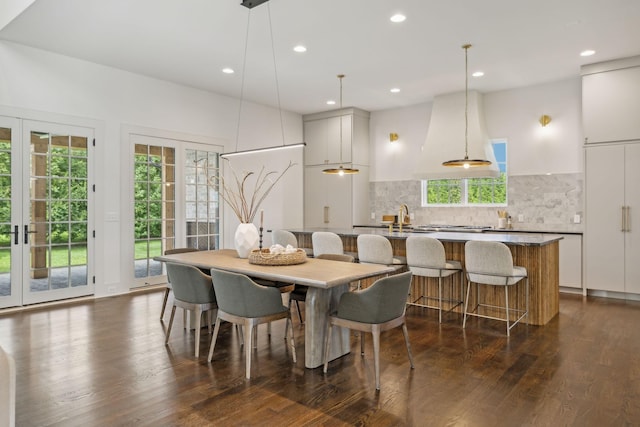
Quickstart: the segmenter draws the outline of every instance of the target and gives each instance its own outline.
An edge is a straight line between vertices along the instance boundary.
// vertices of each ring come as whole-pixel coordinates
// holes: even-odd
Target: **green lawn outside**
[[[67,247],[53,247],[51,251],[51,265],[54,267],[64,266],[68,265],[68,252]],[[71,249],[71,265],[82,265],[86,264],[86,246],[74,245]],[[4,248],[0,250],[0,273],[5,273],[9,272],[10,262],[10,248]],[[147,242],[143,241],[135,243],[135,259],[143,259],[147,258]],[[160,240],[154,240],[149,242],[150,257],[161,255],[162,248]]]

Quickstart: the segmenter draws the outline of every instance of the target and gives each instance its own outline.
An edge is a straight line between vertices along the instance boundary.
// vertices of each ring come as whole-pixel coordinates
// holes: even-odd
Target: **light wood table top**
[[[267,266],[250,264],[248,260],[239,258],[236,251],[231,249],[224,249],[215,251],[201,251],[155,257],[153,260],[192,265],[202,269],[216,268],[266,280],[296,284],[326,289],[366,278],[394,272],[394,268],[381,265],[350,263],[312,258],[301,264],[284,266]]]

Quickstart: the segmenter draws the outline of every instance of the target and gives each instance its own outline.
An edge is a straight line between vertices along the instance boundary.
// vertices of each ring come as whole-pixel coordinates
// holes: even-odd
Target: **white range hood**
[[[418,179],[445,179],[491,177],[499,177],[500,174],[484,122],[481,94],[475,91],[469,91],[467,104],[468,118],[468,159],[486,159],[492,163],[488,166],[472,167],[467,169],[460,167],[446,167],[441,165],[445,161],[465,158],[465,92],[437,96],[434,99],[431,117],[427,135],[414,176]]]

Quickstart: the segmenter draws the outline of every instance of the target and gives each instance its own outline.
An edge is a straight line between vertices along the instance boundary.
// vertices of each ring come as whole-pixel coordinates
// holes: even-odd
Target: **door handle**
[[[625,222],[626,230],[627,232],[631,232],[630,212],[630,206],[627,206],[626,209],[626,213]]]
[[[329,206],[324,206],[324,222],[325,224],[329,223]]]
[[[15,227],[14,225],[14,231],[5,232],[1,233],[0,234],[7,235],[14,235],[14,244],[18,245],[19,227],[17,224]]]
[[[37,233],[37,231],[31,230],[28,229],[28,225],[24,225],[24,244],[28,244],[29,242],[29,234],[33,234]]]
[[[621,230],[622,232],[626,232],[626,211],[625,206],[622,206],[621,211],[622,214],[621,219]]]

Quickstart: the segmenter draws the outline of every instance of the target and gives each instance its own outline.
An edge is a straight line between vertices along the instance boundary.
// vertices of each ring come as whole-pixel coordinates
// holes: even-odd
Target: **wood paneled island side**
[[[305,229],[289,230],[296,235],[300,247],[312,248],[311,234],[315,231],[331,231],[342,237],[345,252],[357,252],[357,236],[361,234],[378,234],[387,237],[391,242],[395,255],[406,256],[405,244],[407,237],[414,235],[425,235],[440,240],[444,245],[447,259],[459,260],[464,268],[464,244],[470,240],[496,241],[505,243],[510,249],[514,258],[514,265],[526,267],[529,277],[529,315],[526,323],[534,325],[544,325],[559,313],[559,241],[563,236],[550,234],[534,233],[530,234],[437,232],[430,233],[392,232],[383,229],[369,228],[359,228],[355,229]],[[437,280],[415,276],[412,286],[411,297],[419,296],[422,284],[425,280],[428,295],[436,295]],[[503,294],[499,288],[483,292],[483,300],[486,295],[488,303],[495,302],[504,306]],[[524,292],[510,293],[510,304],[523,305]],[[470,305],[476,298],[473,286]],[[453,291],[459,293],[459,283],[453,286]]]

